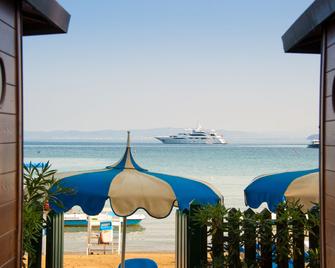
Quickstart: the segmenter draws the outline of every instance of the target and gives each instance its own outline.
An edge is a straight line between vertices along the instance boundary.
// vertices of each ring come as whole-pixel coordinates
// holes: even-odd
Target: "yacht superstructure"
[[[204,130],[200,125],[198,128],[194,129],[186,129],[185,132],[179,133],[175,135],[154,137],[165,144],[225,144],[227,143],[223,137],[223,136],[218,134],[215,130]]]

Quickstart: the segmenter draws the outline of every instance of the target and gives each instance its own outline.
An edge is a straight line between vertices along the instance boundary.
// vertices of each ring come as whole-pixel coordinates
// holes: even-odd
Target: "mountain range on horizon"
[[[106,130],[85,131],[75,130],[65,130],[43,131],[24,131],[24,137],[25,141],[100,141],[121,142],[126,139],[126,130],[116,130],[108,129]],[[309,137],[316,136],[317,134],[308,135],[299,134],[285,133],[265,132],[267,133],[258,132],[236,131],[219,129],[217,132],[223,135],[228,142],[229,143],[271,143],[292,144],[296,143],[300,144],[304,144],[308,143]],[[153,137],[158,136],[166,136],[176,134],[185,130],[186,129],[180,128],[165,127],[167,128],[135,129],[131,130],[132,140],[135,142],[159,142]]]

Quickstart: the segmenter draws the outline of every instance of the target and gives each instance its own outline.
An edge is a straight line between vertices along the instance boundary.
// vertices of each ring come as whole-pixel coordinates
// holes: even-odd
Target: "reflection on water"
[[[138,224],[140,225],[135,225],[127,226],[127,233],[138,232],[142,232],[146,230],[147,229],[142,226],[142,225]]]

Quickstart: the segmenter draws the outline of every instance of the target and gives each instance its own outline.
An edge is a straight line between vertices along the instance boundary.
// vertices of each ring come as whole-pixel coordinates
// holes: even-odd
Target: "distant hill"
[[[314,140],[319,139],[319,134],[314,134],[309,136],[308,135],[307,140]]]
[[[24,135],[25,141],[100,141],[123,142],[126,138],[126,131],[122,130],[108,130],[86,131],[78,131],[74,130],[68,131],[56,130],[58,131],[25,131]],[[308,143],[305,135],[294,134],[290,133],[272,133],[250,132],[239,131],[221,130],[217,130],[218,133],[223,134],[228,143],[250,143],[265,144],[269,143],[286,144],[304,144]],[[153,138],[159,136],[172,135],[185,130],[181,128],[155,128],[151,129],[135,129],[131,130],[132,136],[132,140],[136,142],[160,142]]]

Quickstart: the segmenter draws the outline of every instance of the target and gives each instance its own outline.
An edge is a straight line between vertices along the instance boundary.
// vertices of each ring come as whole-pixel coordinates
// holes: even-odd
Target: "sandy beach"
[[[120,256],[116,254],[110,255],[78,255],[64,254],[64,267],[67,268],[117,268],[120,261]],[[174,253],[130,253],[125,255],[127,259],[132,258],[149,258],[153,260],[157,263],[160,268],[171,268],[175,267],[175,257]],[[44,264],[44,257],[43,262]]]

